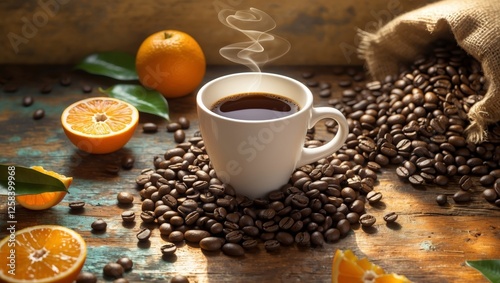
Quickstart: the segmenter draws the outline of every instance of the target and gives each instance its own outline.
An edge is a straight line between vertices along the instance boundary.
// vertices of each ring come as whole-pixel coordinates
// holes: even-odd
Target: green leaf
[[[101,53],[96,53],[88,56],[74,67],[92,74],[101,75],[120,80],[139,80],[135,68],[135,57],[127,53],[119,52],[105,52]]]
[[[124,101],[129,103],[136,107],[138,111],[155,115],[162,117],[169,120],[169,108],[168,103],[164,96],[155,90],[151,90],[147,89],[140,85],[123,84],[119,84],[104,90],[100,89],[101,92],[105,93],[110,96]]]
[[[480,272],[491,282],[500,282],[500,260],[475,260],[473,261],[466,261],[466,264],[471,267],[474,268]]]
[[[33,169],[21,166],[13,165],[0,164],[0,195],[14,195],[37,194],[45,192],[66,191],[66,188],[62,181],[54,177],[35,170]]]

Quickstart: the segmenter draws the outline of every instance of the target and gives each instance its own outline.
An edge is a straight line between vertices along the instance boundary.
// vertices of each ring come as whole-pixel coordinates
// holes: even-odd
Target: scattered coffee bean
[[[119,264],[114,262],[110,262],[105,265],[103,269],[103,275],[106,277],[116,278],[120,278],[122,277],[124,272],[124,268]]]
[[[181,129],[174,131],[174,139],[176,143],[181,143],[185,141],[185,132]]]
[[[76,201],[74,202],[70,202],[69,205],[68,205],[71,210],[82,210],[84,207],[86,203],[83,201]]]
[[[121,168],[117,165],[113,164],[109,164],[107,165],[106,165],[104,169],[106,173],[113,175],[115,175],[119,173],[120,169]]]
[[[166,256],[170,256],[174,255],[177,250],[177,246],[175,244],[170,242],[167,242],[163,244],[160,249],[162,254],[162,255]]]
[[[140,241],[148,241],[151,235],[151,230],[146,228],[142,229],[136,234],[137,239]]]
[[[59,81],[62,86],[69,86],[71,83],[71,77],[69,75],[65,74],[63,74],[60,79],[60,81]]]
[[[456,192],[453,196],[453,200],[458,203],[460,203],[469,202],[471,199],[471,195],[469,192],[461,190],[461,191]]]
[[[382,194],[380,192],[370,191],[367,195],[367,199],[370,204],[374,204],[380,202],[380,201],[382,198]]]
[[[40,88],[40,93],[45,94],[47,94],[51,92],[52,90],[52,85],[48,83],[43,84]]]
[[[383,217],[383,218],[387,223],[391,223],[396,221],[398,217],[398,215],[394,212],[388,212],[390,213],[386,213]]]
[[[96,231],[105,231],[107,227],[107,223],[102,219],[100,218],[96,220],[91,224],[91,228]]]
[[[96,283],[97,281],[97,276],[94,274],[90,272],[83,271],[79,273],[75,281],[75,283]]]
[[[127,155],[123,157],[122,156],[121,163],[122,168],[127,170],[132,168],[134,164],[135,160],[133,156]]]
[[[134,199],[134,197],[131,193],[127,192],[119,192],[117,195],[117,200],[119,204],[129,204],[133,203]]]
[[[166,127],[168,132],[174,132],[180,129],[182,129],[182,127],[179,123],[175,122],[171,122],[173,123],[168,123]]]
[[[128,223],[136,221],[135,220],[135,212],[130,210],[128,210],[121,213],[121,217],[123,221]]]
[[[170,283],[189,283],[189,279],[185,276],[181,275],[177,275],[173,276],[170,280]]]
[[[112,282],[115,283],[130,283],[128,282],[130,281],[125,278],[120,278],[116,279]]]
[[[17,87],[19,86],[15,83],[10,82],[3,85],[3,91],[6,93],[12,93],[17,91],[19,87]]]
[[[23,97],[22,101],[22,105],[26,107],[31,106],[34,102],[34,101],[33,97],[29,96],[24,96],[26,97]]]
[[[181,127],[181,129],[188,129],[190,126],[190,122],[186,117],[182,116],[180,117],[179,117],[177,121],[178,123]]]
[[[121,265],[123,267],[124,271],[130,271],[133,267],[133,261],[128,257],[121,257],[115,262]]]
[[[156,133],[158,129],[158,127],[155,123],[149,122],[148,123],[144,123],[142,127],[144,133]]]
[[[88,93],[92,92],[93,88],[92,90],[92,86],[86,84],[82,86],[82,90],[84,93]]]
[[[447,196],[443,194],[439,194],[436,198],[436,203],[437,201],[438,205],[442,205],[440,206],[447,204],[448,200],[447,202]]]
[[[45,111],[42,109],[38,109],[33,112],[33,118],[34,120],[38,120],[42,119],[45,115]]]
[[[372,215],[368,214],[364,214],[360,216],[359,220],[360,224],[364,227],[370,227],[374,225],[376,221],[376,218]]]

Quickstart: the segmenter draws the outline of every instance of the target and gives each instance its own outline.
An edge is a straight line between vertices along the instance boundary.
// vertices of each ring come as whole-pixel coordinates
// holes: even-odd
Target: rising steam
[[[267,63],[283,56],[290,50],[290,43],[285,39],[268,32],[276,27],[275,21],[266,13],[256,8],[251,8],[248,10],[241,10],[237,11],[225,9],[220,11],[218,15],[219,20],[225,25],[246,35],[251,40],[232,44],[220,49],[219,53],[225,58],[235,63],[244,65],[248,67],[253,71],[260,72],[262,66]]]

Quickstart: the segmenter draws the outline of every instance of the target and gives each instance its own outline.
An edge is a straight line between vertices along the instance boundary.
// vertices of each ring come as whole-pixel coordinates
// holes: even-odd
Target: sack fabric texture
[[[480,62],[488,88],[484,98],[477,102],[469,111],[468,116],[470,123],[466,130],[468,141],[477,143],[487,140],[487,126],[500,120],[500,0],[444,0],[429,4],[423,7],[398,16],[374,33],[360,32],[359,56],[366,61],[366,65],[370,74],[376,79],[382,79],[388,75],[397,75],[400,64],[411,62],[435,41],[442,39],[454,39],[459,46],[474,58]]]

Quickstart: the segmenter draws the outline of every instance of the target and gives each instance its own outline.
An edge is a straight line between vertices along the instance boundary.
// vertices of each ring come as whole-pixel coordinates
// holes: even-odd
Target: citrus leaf
[[[484,277],[485,277],[491,282],[500,282],[500,260],[474,260],[472,261],[466,261],[466,264],[482,273]]]
[[[169,108],[168,103],[164,96],[158,92],[154,90],[147,89],[140,85],[124,84],[118,84],[104,90],[100,89],[101,92],[105,93],[111,97],[122,100],[131,104],[136,107],[138,111],[151,114],[156,115],[169,120]]]
[[[37,194],[45,192],[66,191],[65,185],[57,178],[27,167],[12,165],[0,164],[0,195],[14,195]]]
[[[85,71],[92,74],[101,75],[120,80],[139,80],[135,68],[135,57],[127,53],[119,52],[104,52],[102,53],[97,53],[89,55],[76,65],[75,68]]]

